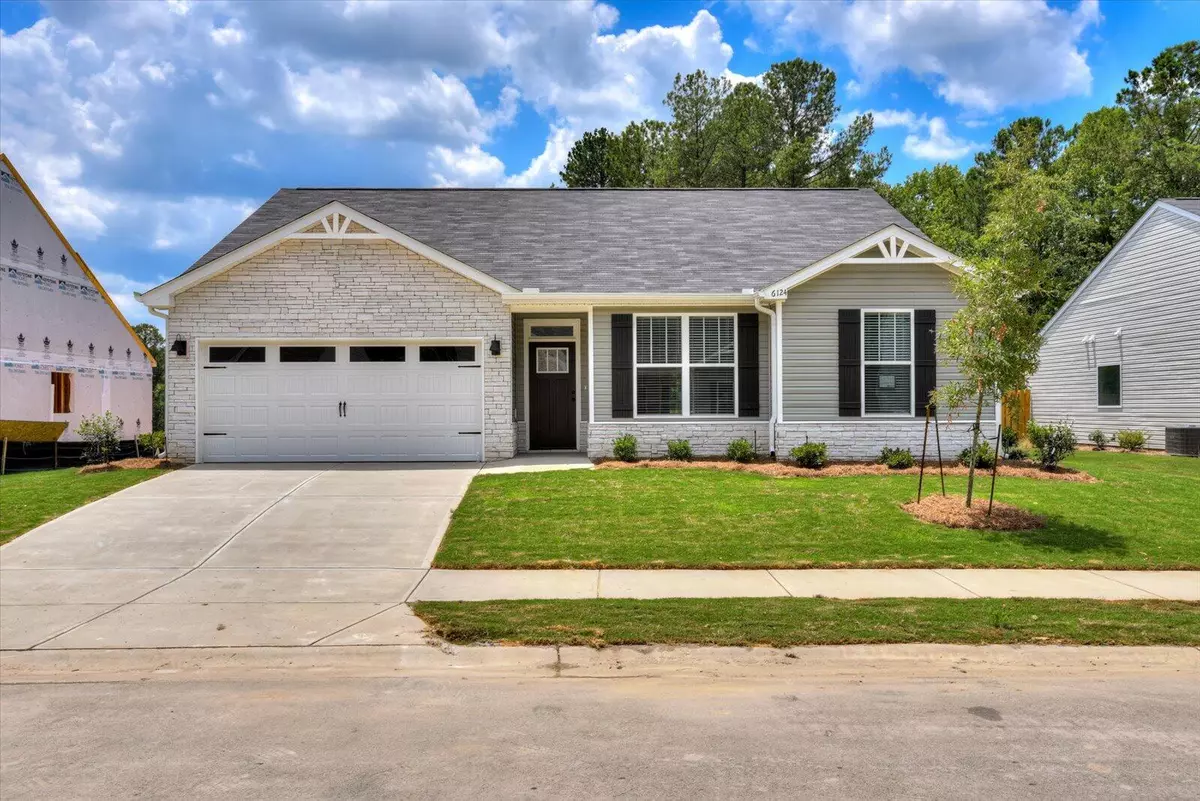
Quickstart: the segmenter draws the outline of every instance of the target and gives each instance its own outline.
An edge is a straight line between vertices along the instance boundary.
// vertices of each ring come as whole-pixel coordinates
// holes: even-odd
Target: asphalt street
[[[1200,798],[1200,684],[1193,670],[1149,669],[1108,674],[1102,669],[1021,672],[1019,664],[997,672],[975,667],[958,675],[906,675],[903,664],[895,669],[749,674],[731,676],[631,674],[615,669],[603,677],[574,677],[555,670],[508,676],[464,675],[450,670],[399,677],[253,671],[186,680],[59,678],[49,683],[28,683],[10,674],[0,693],[0,784],[5,798],[485,798],[508,797],[633,798],[831,797],[838,798]]]

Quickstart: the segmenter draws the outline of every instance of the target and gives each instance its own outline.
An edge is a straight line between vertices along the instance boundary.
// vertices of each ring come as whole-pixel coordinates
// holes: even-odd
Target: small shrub
[[[980,440],[976,449],[969,446],[961,451],[958,458],[959,463],[965,466],[970,466],[972,462],[972,457],[973,451],[978,452],[975,461],[976,468],[988,469],[992,468],[994,464],[996,456],[993,450],[986,440]]]
[[[669,459],[683,461],[688,461],[693,457],[693,453],[690,444],[689,440],[673,440],[667,442],[667,455]]]
[[[877,463],[885,465],[892,469],[906,469],[914,466],[915,462],[914,458],[910,450],[906,448],[892,448],[885,446],[881,451],[880,455],[877,460]]]
[[[1016,431],[1010,427],[1004,426],[1001,430],[1001,448],[1006,453],[1011,449],[1017,447],[1018,441],[1018,436]]]
[[[1109,441],[1108,437],[1101,429],[1094,429],[1089,436],[1089,438],[1097,450],[1104,450]]]
[[[1028,458],[1028,451],[1022,447],[1014,446],[1006,451],[1003,457],[1007,460],[1023,460]]]
[[[614,457],[622,461],[631,462],[637,460],[637,441],[636,437],[630,434],[624,434],[613,441],[613,453]]]
[[[84,458],[90,464],[108,463],[118,453],[123,429],[123,420],[108,410],[103,415],[83,416],[75,431],[85,443]]]
[[[143,453],[159,454],[165,451],[165,432],[161,431],[156,431],[152,432],[148,432],[138,435],[137,440],[139,447]]]
[[[729,444],[726,454],[728,458],[740,463],[747,463],[754,459],[756,455],[753,445],[746,439],[742,438],[733,441]]]
[[[1031,420],[1028,429],[1028,436],[1034,447],[1034,456],[1043,469],[1052,469],[1076,450],[1077,440],[1071,426],[1065,423],[1060,423],[1043,426]]]
[[[820,469],[828,463],[827,448],[825,442],[807,442],[791,449],[790,454],[791,458],[801,467],[813,469]]]
[[[1139,430],[1120,430],[1116,432],[1115,438],[1118,445],[1121,449],[1129,451],[1136,451],[1141,450],[1145,446],[1147,438],[1146,432]]]

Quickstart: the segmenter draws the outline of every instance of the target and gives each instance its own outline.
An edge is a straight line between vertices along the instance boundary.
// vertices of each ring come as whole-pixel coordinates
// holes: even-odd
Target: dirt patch
[[[1009,531],[1038,529],[1045,526],[1045,518],[1006,503],[994,502],[990,516],[987,515],[988,505],[986,499],[976,499],[970,509],[966,508],[964,496],[952,495],[946,496],[933,495],[923,498],[919,504],[915,500],[900,507],[917,519],[954,528]]]
[[[596,464],[599,469],[659,468],[676,469],[712,469],[741,472],[751,472],[780,478],[795,477],[813,478],[876,475],[919,475],[919,467],[896,470],[880,464],[865,462],[834,462],[821,469],[802,468],[788,463],[762,460],[749,463],[738,463],[731,460],[713,459],[701,459],[688,462],[663,459],[651,459],[634,462],[625,462],[617,460],[601,460]],[[1094,483],[1098,480],[1084,471],[1061,467],[1051,470],[1044,470],[1030,462],[1001,463],[997,470],[997,476]],[[947,476],[967,476],[968,468],[957,464],[946,464],[943,469]],[[926,477],[938,475],[937,462],[926,462]],[[985,475],[991,472],[978,469],[976,475]]]
[[[150,457],[124,459],[105,464],[86,465],[78,470],[80,475],[86,474],[107,472],[130,469],[145,469],[168,468],[175,466],[169,460]]]

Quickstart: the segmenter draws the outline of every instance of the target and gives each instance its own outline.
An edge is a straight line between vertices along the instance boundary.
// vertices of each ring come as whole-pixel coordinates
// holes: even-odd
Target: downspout
[[[754,301],[756,310],[767,315],[770,319],[771,343],[769,371],[770,406],[771,410],[768,433],[768,442],[770,454],[775,457],[775,430],[777,418],[776,411],[777,406],[776,396],[780,389],[776,367],[777,349],[776,345],[778,324],[775,310],[763,305],[760,297],[756,295]]]

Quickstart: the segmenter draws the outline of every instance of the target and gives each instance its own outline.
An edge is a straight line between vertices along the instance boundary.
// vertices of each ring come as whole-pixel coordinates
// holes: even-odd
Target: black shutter
[[[737,355],[738,393],[738,417],[759,417],[759,313],[743,313],[737,315],[738,351]]]
[[[612,418],[617,419],[633,418],[633,314],[613,314],[611,320],[612,358]]]
[[[840,309],[838,313],[838,382],[839,416],[846,417],[861,417],[861,315],[859,309]]]
[[[915,394],[915,417],[923,417],[925,412],[925,404],[929,402],[929,395],[936,387],[936,310],[916,310],[914,322],[915,335],[914,352]]]

